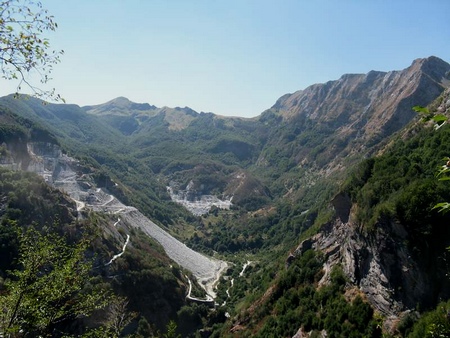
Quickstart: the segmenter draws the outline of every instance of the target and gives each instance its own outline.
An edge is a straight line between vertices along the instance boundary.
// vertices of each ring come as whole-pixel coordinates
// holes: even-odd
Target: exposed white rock
[[[122,251],[118,254],[114,255],[109,262],[104,265],[107,266],[111,264],[118,258],[122,256],[125,252],[125,251],[130,239],[130,237],[127,233],[127,237],[125,242],[122,248]]]
[[[323,225],[319,232],[312,237],[302,242],[288,259],[287,264],[297,255],[302,255],[307,249],[314,249],[322,252],[326,258],[323,268],[324,274],[319,284],[327,283],[330,279],[330,273],[333,266],[340,265],[352,285],[356,285],[374,308],[388,318],[384,323],[386,329],[390,331],[396,321],[409,311],[414,309],[418,300],[422,300],[427,296],[432,277],[420,267],[419,262],[411,258],[407,245],[407,232],[401,224],[392,220],[379,220],[375,228],[371,231],[363,231],[352,219],[351,205],[345,196],[338,196],[332,202],[338,217],[333,221]]]
[[[184,206],[187,209],[193,214],[197,216],[200,216],[208,213],[213,206],[215,206],[221,209],[229,209],[232,205],[232,198],[224,200],[219,199],[217,196],[211,195],[201,195],[197,197],[190,197],[189,184],[186,190],[180,190],[175,193],[173,188],[168,185],[167,190],[172,200],[173,201]]]

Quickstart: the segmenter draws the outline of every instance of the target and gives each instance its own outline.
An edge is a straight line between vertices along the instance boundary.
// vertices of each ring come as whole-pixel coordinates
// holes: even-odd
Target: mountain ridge
[[[298,155],[293,160],[297,163],[315,163],[320,168],[325,168],[331,173],[343,164],[341,159],[349,155],[370,154],[370,149],[384,139],[402,128],[417,115],[411,108],[416,105],[426,105],[439,95],[450,82],[450,64],[436,57],[430,57],[425,59],[417,59],[407,68],[400,71],[382,72],[372,71],[366,74],[345,74],[338,80],[313,85],[292,94],[286,94],[277,101],[274,106],[262,114],[260,118],[280,118],[279,124],[289,131],[291,139],[288,143]],[[275,130],[269,138],[268,145],[273,147],[286,137]],[[323,136],[322,142],[312,142],[305,137],[313,128]],[[316,150],[321,153],[319,160],[315,154]]]
[[[192,112],[194,114],[200,114],[205,112],[198,112],[187,106],[183,107],[172,107],[166,106],[158,107],[148,102],[137,103],[123,96],[119,96],[106,102],[97,104],[80,106],[83,110],[95,115],[100,115],[112,110],[114,113],[116,108],[132,109],[145,111],[155,109],[165,109],[184,110]],[[345,73],[336,80],[330,80],[323,83],[315,83],[308,86],[304,89],[298,90],[292,93],[286,93],[277,99],[270,109],[279,107],[284,98],[300,93],[312,87],[325,85],[326,86],[331,83],[342,81],[352,77],[358,77],[363,76],[367,78],[370,78],[377,75],[385,75],[390,73],[401,72],[402,70],[383,71],[375,70],[371,70],[366,73]],[[443,68],[448,68],[448,63],[439,57],[433,56],[415,59],[407,69],[416,66],[426,68],[436,74],[436,67]],[[219,115],[212,112],[213,115],[225,118],[234,118],[251,119],[259,117],[265,111],[263,111],[258,115],[251,118],[240,116]],[[447,85],[450,84],[450,80],[447,79]]]

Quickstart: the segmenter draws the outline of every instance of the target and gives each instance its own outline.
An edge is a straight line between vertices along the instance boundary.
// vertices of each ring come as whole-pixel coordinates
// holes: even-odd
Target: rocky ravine
[[[29,143],[27,146],[30,159],[27,159],[26,169],[42,176],[50,184],[66,192],[77,204],[77,209],[89,208],[93,210],[117,214],[121,221],[131,227],[138,228],[161,244],[169,257],[182,267],[190,271],[204,288],[208,295],[207,299],[215,298],[214,287],[220,276],[227,266],[225,262],[201,254],[189,248],[151,221],[136,209],[123,204],[112,195],[96,187],[88,175],[81,175],[77,169],[79,165],[78,161],[63,154],[58,146],[50,143]],[[23,168],[22,163],[2,163],[2,165],[14,169]],[[128,241],[132,243],[133,238],[127,238],[127,242],[124,246],[124,250]]]

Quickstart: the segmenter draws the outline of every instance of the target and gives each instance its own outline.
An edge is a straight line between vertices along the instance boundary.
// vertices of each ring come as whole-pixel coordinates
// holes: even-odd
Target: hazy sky
[[[161,107],[188,106],[195,110],[220,114],[252,117],[271,107],[281,95],[303,89],[312,84],[334,80],[346,73],[366,73],[371,70],[399,70],[408,67],[414,59],[434,55],[450,63],[450,0],[353,0],[304,0],[201,0],[63,0],[42,0],[43,6],[53,14],[59,26],[57,32],[48,35],[53,48],[66,50],[61,63],[56,66],[51,84],[68,102],[83,105],[100,104],[119,96],[124,96],[135,102],[145,102]],[[1,80],[2,96],[15,91],[14,84]]]

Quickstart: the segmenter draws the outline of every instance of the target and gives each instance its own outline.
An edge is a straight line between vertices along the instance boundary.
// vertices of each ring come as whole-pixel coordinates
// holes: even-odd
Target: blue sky
[[[66,50],[61,63],[55,67],[51,84],[68,102],[83,105],[99,104],[119,96],[124,96],[135,102],[145,102],[161,107],[188,106],[195,110],[225,115],[253,117],[271,107],[281,95],[305,88],[310,85],[337,79],[344,73],[366,73],[371,70],[399,70],[408,67],[414,59],[434,55],[450,63],[450,0],[400,0],[311,0],[307,1],[295,0],[203,0],[42,0],[43,6],[53,14],[59,26],[57,31],[48,35],[53,48]],[[13,84],[2,81],[2,86],[6,87],[4,95],[16,91]]]

